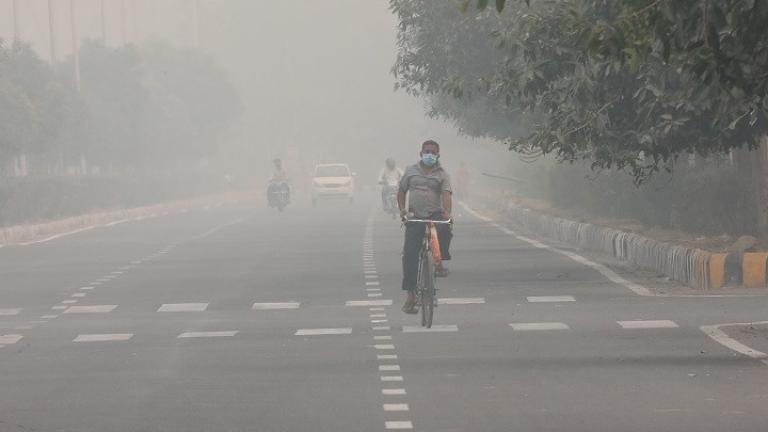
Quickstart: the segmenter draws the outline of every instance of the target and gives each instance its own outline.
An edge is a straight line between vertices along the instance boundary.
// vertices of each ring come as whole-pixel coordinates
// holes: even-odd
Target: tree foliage
[[[466,133],[506,139],[511,149],[528,154],[555,154],[561,161],[589,160],[594,168],[627,168],[638,182],[662,168],[670,168],[679,155],[724,153],[735,147],[754,146],[757,138],[768,130],[768,33],[762,28],[768,20],[768,2],[747,0],[566,0],[496,1],[494,11],[489,1],[390,0],[391,8],[399,19],[399,54],[394,69],[398,87],[431,100],[433,114],[453,119]],[[531,133],[521,137],[519,128],[504,127],[523,119]]]

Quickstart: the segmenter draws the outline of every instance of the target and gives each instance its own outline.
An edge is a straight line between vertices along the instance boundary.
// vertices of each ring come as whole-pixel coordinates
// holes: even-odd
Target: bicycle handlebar
[[[445,224],[452,224],[453,220],[452,219],[446,220],[440,220],[418,219],[404,219],[403,222],[407,224],[408,223],[424,223]]]

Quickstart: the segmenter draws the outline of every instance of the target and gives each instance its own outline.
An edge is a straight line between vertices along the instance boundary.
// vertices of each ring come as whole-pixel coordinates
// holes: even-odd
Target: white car
[[[311,189],[312,203],[315,205],[318,199],[331,198],[342,198],[349,199],[351,203],[354,198],[354,173],[351,172],[347,164],[339,163],[321,164],[315,166]]]

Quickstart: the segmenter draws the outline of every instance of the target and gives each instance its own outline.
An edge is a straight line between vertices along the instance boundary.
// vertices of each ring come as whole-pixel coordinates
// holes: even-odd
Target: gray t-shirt
[[[409,193],[409,198],[408,209],[418,218],[427,218],[435,213],[443,211],[442,202],[442,192],[452,192],[450,177],[446,171],[441,167],[439,163],[427,174],[419,162],[406,168],[399,186],[401,191]]]

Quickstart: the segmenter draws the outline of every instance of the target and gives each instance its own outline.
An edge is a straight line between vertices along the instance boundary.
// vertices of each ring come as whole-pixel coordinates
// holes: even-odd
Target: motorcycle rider
[[[398,187],[403,174],[403,171],[396,166],[396,161],[390,157],[385,160],[385,167],[379,172],[379,184],[382,185],[381,196],[383,208],[386,210],[388,205],[387,200],[388,196],[396,191]]]
[[[271,178],[270,177],[267,193],[269,206],[273,208],[276,204],[274,200],[277,192],[284,192],[287,202],[291,193],[288,184],[288,179],[286,171],[282,168],[282,160],[276,157],[273,161],[273,170]]]

